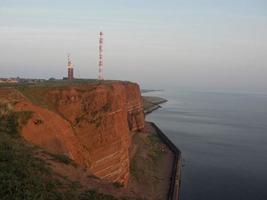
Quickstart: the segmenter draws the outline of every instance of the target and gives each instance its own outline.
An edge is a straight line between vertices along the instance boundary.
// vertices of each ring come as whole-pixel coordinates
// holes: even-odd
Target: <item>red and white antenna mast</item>
[[[103,68],[103,41],[104,43],[103,38],[103,33],[101,30],[99,37],[99,64],[98,62],[99,68],[99,73],[98,78],[99,80],[103,80],[104,79]]]

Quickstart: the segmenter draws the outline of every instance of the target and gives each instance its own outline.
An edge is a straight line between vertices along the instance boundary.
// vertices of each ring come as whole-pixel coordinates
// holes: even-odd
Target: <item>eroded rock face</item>
[[[23,136],[28,140],[49,150],[55,153],[63,153],[67,154],[78,163],[85,166],[89,169],[97,176],[106,180],[127,184],[129,175],[129,155],[130,139],[129,132],[139,130],[144,127],[144,117],[143,108],[139,86],[137,84],[126,82],[114,82],[114,83],[95,85],[92,84],[67,87],[59,89],[52,88],[43,95],[43,100],[54,109],[53,111],[34,105],[29,102],[21,102],[16,105],[17,110],[32,110],[34,114],[27,124],[23,126],[22,131]]]
[[[144,122],[143,105],[141,96],[140,92],[140,88],[134,84],[125,84],[127,97],[127,118],[129,127],[131,131],[136,131],[144,128]]]

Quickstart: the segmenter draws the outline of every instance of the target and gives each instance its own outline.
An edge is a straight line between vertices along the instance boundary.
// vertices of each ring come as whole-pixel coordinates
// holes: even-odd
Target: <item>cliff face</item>
[[[17,110],[29,110],[33,112],[31,119],[22,128],[22,133],[25,138],[35,144],[45,148],[55,153],[63,153],[68,155],[78,163],[85,166],[89,169],[98,177],[115,182],[127,183],[129,175],[129,155],[130,139],[129,132],[139,130],[144,127],[144,119],[143,108],[139,86],[137,84],[125,82],[116,82],[112,83],[96,85],[92,84],[82,84],[78,86],[70,86],[62,88],[51,88],[45,91],[41,96],[42,102],[54,110],[51,110],[35,105],[27,101],[21,101],[15,105]],[[34,88],[36,94],[41,94],[37,92],[38,88]]]

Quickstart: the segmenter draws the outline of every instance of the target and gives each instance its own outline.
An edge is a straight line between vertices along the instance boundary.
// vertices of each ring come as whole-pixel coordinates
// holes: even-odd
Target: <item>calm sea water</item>
[[[148,93],[147,95],[161,96],[168,99],[168,103],[163,104],[162,108],[147,116],[147,120],[153,121],[159,125],[160,127],[178,147],[182,151],[183,159],[181,196],[181,200],[267,200],[267,95],[218,93],[165,91]]]

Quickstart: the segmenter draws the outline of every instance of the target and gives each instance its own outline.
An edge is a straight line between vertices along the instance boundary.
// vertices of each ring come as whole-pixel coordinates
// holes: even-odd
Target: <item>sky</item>
[[[101,29],[104,33],[104,75],[106,79],[128,80],[140,83],[141,87],[146,88],[162,89],[170,87],[198,90],[250,92],[260,92],[267,93],[267,0],[133,0],[111,0],[107,1],[89,0],[0,0],[0,77],[51,78],[49,77],[61,78],[66,75],[67,56],[70,52],[75,68],[75,76],[82,78],[96,78],[98,71],[98,34]]]

